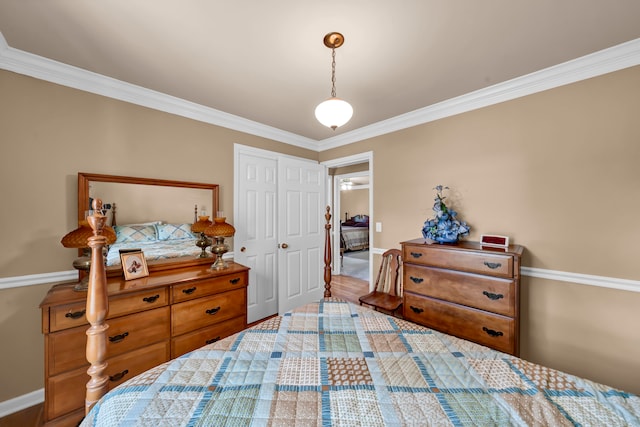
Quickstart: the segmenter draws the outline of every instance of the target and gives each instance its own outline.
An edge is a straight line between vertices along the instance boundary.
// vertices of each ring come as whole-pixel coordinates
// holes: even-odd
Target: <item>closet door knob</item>
[[[283,243],[279,246],[283,249],[287,249],[288,248],[288,244],[287,243]]]
[[[243,246],[240,250],[241,252],[245,252],[246,251],[246,247]]]

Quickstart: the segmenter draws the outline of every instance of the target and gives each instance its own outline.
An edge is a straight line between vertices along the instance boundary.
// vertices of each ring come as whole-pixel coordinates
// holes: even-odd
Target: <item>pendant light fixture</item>
[[[336,32],[332,32],[325,35],[323,41],[325,46],[332,50],[332,84],[331,97],[317,106],[315,110],[315,116],[320,123],[335,130],[336,128],[345,124],[349,121],[353,114],[353,109],[349,103],[336,97],[335,80],[335,49],[339,48],[344,42],[344,36],[340,33]]]

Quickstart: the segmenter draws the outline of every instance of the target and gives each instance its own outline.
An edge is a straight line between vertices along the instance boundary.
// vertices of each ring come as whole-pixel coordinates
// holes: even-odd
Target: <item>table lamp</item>
[[[75,291],[87,291],[88,288],[89,272],[91,264],[91,260],[88,242],[89,237],[93,236],[93,231],[86,220],[82,220],[77,228],[64,236],[61,241],[62,245],[67,248],[76,248],[82,250],[82,255],[73,261],[73,267],[78,270],[85,272],[84,276],[74,288]],[[113,244],[116,240],[116,235],[115,230],[111,227],[105,226],[102,233],[107,239],[107,244]]]
[[[199,258],[207,258],[206,248],[212,245],[212,241],[206,236],[204,232],[208,227],[212,225],[212,221],[209,220],[209,216],[199,216],[198,221],[191,225],[191,231],[195,233],[199,233],[200,237],[196,242],[196,246],[200,247],[202,251],[199,256]]]
[[[204,230],[204,234],[213,238],[216,242],[211,247],[211,251],[216,257],[214,262],[211,267],[213,269],[219,270],[229,267],[223,260],[223,255],[229,250],[229,246],[224,243],[224,238],[233,236],[235,233],[235,228],[226,222],[226,218],[220,215],[220,216],[214,218],[214,222]]]

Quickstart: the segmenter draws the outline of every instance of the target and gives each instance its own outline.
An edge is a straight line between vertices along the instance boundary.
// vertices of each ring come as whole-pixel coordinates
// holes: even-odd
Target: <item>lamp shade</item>
[[[227,223],[225,217],[220,218],[216,217],[213,223],[204,230],[205,235],[212,237],[232,237],[235,233],[235,228],[231,225]]]
[[[350,120],[353,114],[353,107],[347,102],[335,97],[331,97],[317,106],[315,110],[315,116],[320,123],[335,130],[336,128],[345,124]]]
[[[209,216],[198,216],[198,221],[191,226],[191,231],[195,233],[200,233],[205,231],[208,227],[212,225],[212,221],[210,219],[209,221]]]
[[[86,220],[82,220],[78,228],[68,233],[62,238],[61,242],[64,247],[71,248],[89,248],[88,239],[94,235],[92,229]],[[102,235],[107,238],[107,244],[113,244],[116,240],[116,234],[114,229],[109,226],[105,226],[102,231]]]

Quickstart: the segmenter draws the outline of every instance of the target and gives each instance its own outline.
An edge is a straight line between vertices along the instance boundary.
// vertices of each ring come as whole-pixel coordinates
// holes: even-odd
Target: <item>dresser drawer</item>
[[[226,275],[221,277],[198,281],[191,282],[173,286],[172,291],[172,302],[174,303],[193,299],[212,294],[245,287],[247,284],[247,276],[246,272],[238,272],[238,273]]]
[[[246,289],[244,288],[184,302],[177,304],[171,305],[172,321],[172,336],[179,335],[235,317],[244,316],[246,312],[246,300],[245,295]]]
[[[246,324],[244,315],[239,317],[218,323],[180,336],[172,339],[172,352],[171,357],[175,358],[206,345],[227,337],[246,328]]]
[[[515,284],[513,280],[460,272],[451,270],[446,270],[410,264],[404,264],[405,273],[404,290],[410,292],[432,297],[512,317],[516,314]]]
[[[142,347],[161,340],[169,338],[170,328],[169,306],[125,316],[109,319],[106,323],[110,326],[107,330],[107,359],[131,350]],[[86,332],[89,326],[82,326],[50,334],[46,337],[49,354],[56,356],[48,358],[49,366],[49,375],[53,375],[83,366],[88,366],[85,353],[87,338]]]
[[[108,319],[126,314],[168,305],[168,290],[165,288],[159,288],[131,294],[127,294],[109,299],[109,306]],[[50,315],[50,332],[53,332],[69,328],[88,324],[85,313],[86,311],[86,301],[71,304],[52,307]]]
[[[515,354],[516,350],[515,339],[515,320],[510,318],[425,297],[414,295],[410,293],[405,293],[403,314],[405,319],[445,333],[454,335],[509,354]]]
[[[46,397],[47,401],[47,419],[52,419],[84,407],[84,401],[86,393],[86,385],[90,378],[87,373],[87,367],[83,367],[60,375],[49,377]],[[128,379],[151,368],[169,360],[169,340],[159,343],[107,360],[108,365],[106,372],[109,377],[109,390]]]
[[[110,318],[127,314],[164,306],[168,305],[168,289],[164,287],[115,297],[109,299],[109,306],[108,319]]]
[[[411,263],[429,266],[470,272],[501,277],[513,277],[513,257],[505,254],[444,249],[438,246],[423,245],[419,246],[407,245],[403,247],[403,261],[406,263]]]
[[[51,307],[50,312],[50,331],[52,332],[83,325],[89,325],[85,315],[86,311],[86,301],[65,305]]]

